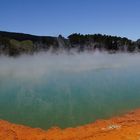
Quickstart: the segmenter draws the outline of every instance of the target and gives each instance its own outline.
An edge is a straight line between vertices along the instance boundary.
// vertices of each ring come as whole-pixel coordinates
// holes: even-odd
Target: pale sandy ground
[[[94,123],[74,128],[68,128],[63,130],[58,128],[53,128],[47,131],[42,130],[40,129],[36,129],[20,125],[13,124],[2,120],[0,120],[0,140],[140,140],[140,110],[136,110],[136,111],[131,112],[123,116],[112,118],[108,120],[101,120],[97,121]]]

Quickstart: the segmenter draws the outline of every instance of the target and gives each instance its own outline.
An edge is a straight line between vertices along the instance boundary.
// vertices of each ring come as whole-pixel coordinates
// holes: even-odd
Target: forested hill
[[[125,38],[120,37],[105,35],[98,34],[90,35],[92,34],[84,35],[75,33],[65,38],[60,35],[58,37],[44,36],[39,36],[27,34],[19,33],[6,32],[0,31],[0,54],[2,54],[12,56],[16,56],[22,54],[32,54],[35,52],[43,51],[47,51],[49,50],[53,52],[56,52],[61,49],[62,50],[71,51],[69,50],[75,49],[75,51],[79,52],[87,50],[88,51],[94,51],[96,50],[114,52],[122,51],[129,52],[140,51],[140,40],[136,41],[133,41],[124,37]]]

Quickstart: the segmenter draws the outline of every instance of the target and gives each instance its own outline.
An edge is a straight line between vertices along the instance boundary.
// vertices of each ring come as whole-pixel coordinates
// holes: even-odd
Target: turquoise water
[[[68,127],[72,127],[89,123],[94,121],[100,119],[108,118],[113,116],[122,114],[126,112],[140,107],[140,67],[138,63],[131,65],[122,65],[118,67],[113,67],[109,65],[108,67],[102,67],[102,65],[95,68],[81,70],[81,67],[78,66],[76,70],[73,71],[69,69],[63,69],[64,66],[69,66],[70,64],[65,65],[61,63],[61,70],[59,66],[55,67],[51,67],[46,73],[47,70],[43,70],[43,74],[41,76],[42,71],[36,72],[27,68],[28,62],[22,59],[9,61],[10,58],[7,59],[3,58],[0,63],[3,67],[0,68],[0,119],[8,120],[9,121],[34,127],[38,127],[42,128],[47,129],[53,126],[58,126],[62,128]],[[40,63],[37,63],[37,66],[34,65],[30,66],[37,70]],[[17,66],[23,65],[22,70]],[[104,64],[108,65],[108,60]],[[3,64],[2,61],[6,63],[7,64]],[[86,62],[80,63],[82,65]],[[37,60],[37,58],[32,60]],[[59,62],[63,60],[62,58]],[[33,74],[33,77],[30,76]]]

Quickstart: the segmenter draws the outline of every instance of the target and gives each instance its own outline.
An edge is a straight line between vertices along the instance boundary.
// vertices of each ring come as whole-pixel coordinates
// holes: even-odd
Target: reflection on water
[[[118,61],[116,61],[116,55],[114,56],[109,56],[109,59],[101,63],[97,59],[91,61],[87,57],[83,56],[76,58],[71,57],[64,60],[62,59],[54,59],[54,61],[50,62],[53,58],[45,63],[43,63],[44,58],[25,58],[16,58],[20,60],[8,60],[11,58],[3,58],[0,62],[1,66],[0,71],[0,119],[4,119],[12,122],[17,123],[28,125],[34,127],[39,127],[47,129],[53,126],[58,126],[63,128],[67,127],[80,125],[92,122],[98,119],[106,118],[123,113],[132,109],[139,108],[140,106],[140,76],[139,74],[140,68],[138,64],[140,61],[136,63],[131,62],[133,64],[124,66],[128,60],[130,62],[127,58],[122,56],[123,60],[118,57]],[[124,65],[118,66],[125,58]],[[86,61],[82,62],[81,61],[83,57],[85,57]],[[94,67],[88,68],[91,64]],[[92,58],[94,59],[94,55],[89,57]],[[110,64],[110,58],[113,58]],[[56,60],[58,64],[54,63]],[[46,69],[42,70],[44,66]],[[38,59],[42,60],[37,62]],[[132,58],[135,56],[129,56]],[[74,61],[78,61],[73,64]],[[96,67],[98,63],[98,67],[94,68]],[[39,70],[37,73],[37,68]],[[114,66],[113,64],[117,64]]]

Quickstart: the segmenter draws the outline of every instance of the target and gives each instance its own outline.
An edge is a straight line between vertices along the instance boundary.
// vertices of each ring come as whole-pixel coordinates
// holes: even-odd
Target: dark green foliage
[[[1,32],[0,33],[0,53],[3,54],[7,54],[11,56],[14,56],[25,53],[30,54],[35,53],[33,52],[43,51],[54,50],[51,52],[55,52],[60,49],[64,49],[68,51],[71,49],[75,49],[80,52],[85,50],[92,51],[97,50],[95,49],[101,50],[105,50],[113,52],[120,51],[126,51],[133,52],[137,49],[140,50],[140,40],[134,42],[126,38],[97,34],[92,34],[94,35],[89,34],[85,35],[75,33],[68,36],[68,39],[65,38],[60,35],[58,36],[60,37],[41,36],[37,36],[33,35],[19,33]]]
[[[90,42],[90,44],[93,43],[97,44],[93,47],[95,47],[95,49],[98,48],[102,49],[101,48],[108,50],[114,50],[116,51],[120,49],[124,49],[120,47],[122,47],[126,46],[130,48],[132,48],[132,44],[134,48],[134,44],[131,43],[132,41],[126,38],[123,38],[114,36],[102,35],[101,34],[87,35],[75,34],[77,33],[73,34],[68,37],[71,43],[71,44],[75,45],[76,44],[81,44],[85,46]]]
[[[139,51],[140,49],[140,40],[139,38],[136,42],[138,49]]]
[[[36,36],[27,34],[17,33],[4,32],[0,32],[0,53],[9,54],[11,56],[15,56],[24,53],[32,53],[38,51],[47,50],[51,48],[49,47],[53,47],[54,49],[58,48],[58,46],[57,37],[41,36]]]
[[[29,54],[27,53],[32,53],[33,51],[33,42],[29,40],[22,41],[18,41],[14,39],[11,39],[10,42],[9,51],[9,55],[14,56],[24,53]]]
[[[87,41],[85,36],[80,34],[75,34],[77,33],[73,34],[69,36],[68,37],[71,43],[74,44],[85,44],[86,42]]]

